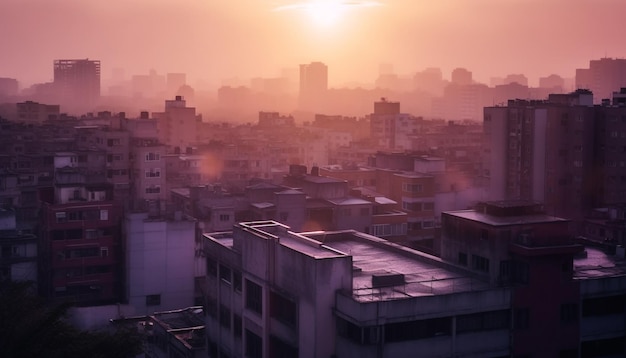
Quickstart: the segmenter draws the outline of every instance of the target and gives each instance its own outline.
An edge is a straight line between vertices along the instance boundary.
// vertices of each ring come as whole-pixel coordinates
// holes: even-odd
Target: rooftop
[[[482,223],[493,226],[502,226],[526,224],[548,223],[553,222],[565,222],[569,220],[544,214],[521,215],[505,216],[495,216],[476,211],[471,209],[469,210],[449,211],[444,213],[444,214],[461,218]]]
[[[599,247],[586,246],[584,252],[574,258],[574,278],[579,279],[588,279],[605,277],[620,276],[626,275],[626,259],[612,255],[608,255]]]
[[[353,289],[352,296],[359,301],[372,301],[398,299],[454,293],[487,289],[491,287],[489,283],[477,275],[447,263],[436,257],[366,234],[354,231],[342,231],[331,233],[302,233],[306,236],[324,241],[326,245],[353,257]]]

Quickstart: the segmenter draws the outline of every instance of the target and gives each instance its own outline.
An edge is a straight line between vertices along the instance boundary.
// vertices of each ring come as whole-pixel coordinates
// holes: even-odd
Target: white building
[[[414,357],[417,351],[424,356],[504,356],[509,354],[510,293],[507,288],[495,288],[478,276],[430,256],[369,235],[350,230],[330,232],[294,233],[287,227],[273,221],[238,223],[232,231],[205,235],[205,251],[207,255],[207,333],[209,342],[221,356],[272,357],[286,356],[317,357]],[[490,326],[474,328],[471,320],[481,320],[490,319]]]
[[[194,280],[196,276],[202,276],[205,272],[196,268],[196,222],[175,215],[174,220],[151,216],[147,213],[128,213],[125,218],[126,245],[126,293],[129,305],[133,307],[135,314],[149,314],[153,312],[193,306],[194,302]]]

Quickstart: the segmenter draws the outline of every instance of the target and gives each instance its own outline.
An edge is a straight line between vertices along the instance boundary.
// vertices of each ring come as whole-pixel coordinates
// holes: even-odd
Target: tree
[[[116,329],[113,333],[84,331],[79,330],[67,323],[65,319],[66,314],[71,305],[66,303],[60,304],[50,304],[33,294],[32,283],[3,281],[0,286],[0,355],[7,358],[32,357],[70,358],[77,357],[94,357],[98,358],[117,357],[133,357],[141,353],[141,337],[137,332],[121,328]]]

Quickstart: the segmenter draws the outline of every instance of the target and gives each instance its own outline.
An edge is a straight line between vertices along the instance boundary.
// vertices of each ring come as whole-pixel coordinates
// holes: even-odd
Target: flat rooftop
[[[568,221],[567,219],[551,216],[544,214],[519,215],[509,216],[496,216],[487,214],[470,209],[470,210],[449,211],[443,213],[452,216],[486,224],[493,226],[500,226],[541,223],[560,222]]]
[[[574,258],[574,279],[587,279],[607,277],[620,276],[626,275],[626,259],[613,255],[609,255],[602,250],[602,248],[589,246],[586,246],[584,252]]]
[[[335,233],[326,233],[325,245],[353,256],[353,288],[352,297],[358,301],[377,301],[446,294],[487,289],[492,287],[487,280],[470,272],[447,263],[436,257],[369,235],[354,231],[344,231]],[[390,277],[392,281],[403,275],[403,283],[386,286],[374,285],[373,281]],[[322,240],[324,234],[304,233],[303,235],[316,239]]]
[[[271,221],[260,221],[254,222],[240,223],[236,225],[241,229],[250,231],[268,239],[277,239],[281,245],[292,249],[315,259],[322,259],[336,257],[343,257],[348,255],[325,245],[321,242],[312,239],[304,235],[289,231],[289,227],[279,223]],[[234,240],[234,233],[230,231],[225,232],[211,233],[205,233],[204,237],[214,241],[228,248],[233,248]]]

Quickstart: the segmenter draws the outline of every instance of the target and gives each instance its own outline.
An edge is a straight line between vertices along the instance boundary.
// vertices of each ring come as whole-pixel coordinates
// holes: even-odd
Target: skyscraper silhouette
[[[328,88],[328,68],[324,63],[318,62],[311,62],[313,63],[300,65],[300,91],[299,93],[300,109],[310,111],[318,111],[324,102]]]
[[[54,61],[54,81],[55,89],[63,106],[83,110],[91,110],[100,98],[100,61],[96,61],[87,59],[81,59],[73,60],[63,59]]]

